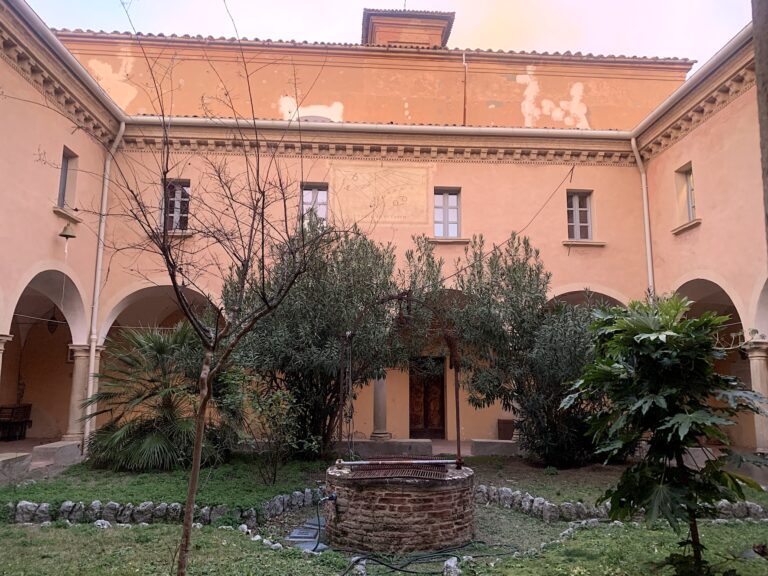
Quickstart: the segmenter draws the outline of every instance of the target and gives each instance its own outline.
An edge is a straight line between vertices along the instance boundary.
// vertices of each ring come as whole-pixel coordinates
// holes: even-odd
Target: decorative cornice
[[[754,49],[750,44],[728,64],[722,67],[707,83],[684,99],[642,134],[638,137],[641,156],[646,160],[652,158],[679,141],[709,119],[755,86],[755,72]]]
[[[271,155],[288,158],[298,157],[355,160],[510,164],[545,164],[635,166],[635,161],[628,141],[569,138],[540,138],[427,136],[415,134],[389,134],[301,133],[301,140],[298,134],[275,131],[260,131],[258,139],[245,136],[241,133],[213,128],[177,128],[167,142],[172,153],[234,155],[252,154]],[[123,138],[122,150],[134,153],[161,151],[163,145],[163,134],[157,130],[140,133],[130,129]]]
[[[72,121],[76,126],[90,134],[103,143],[108,142],[116,131],[117,123],[98,101],[30,32],[18,19],[8,7],[0,2],[0,57],[43,96],[46,105],[57,110]]]

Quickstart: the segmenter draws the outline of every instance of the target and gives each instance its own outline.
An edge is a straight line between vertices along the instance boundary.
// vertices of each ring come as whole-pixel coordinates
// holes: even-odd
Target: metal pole
[[[460,374],[460,371],[458,359],[452,357],[452,361],[454,370],[455,398],[456,426],[456,452],[457,456],[456,463],[456,468],[461,470],[463,463],[461,452],[461,431],[460,408],[459,392],[460,382],[459,378]]]

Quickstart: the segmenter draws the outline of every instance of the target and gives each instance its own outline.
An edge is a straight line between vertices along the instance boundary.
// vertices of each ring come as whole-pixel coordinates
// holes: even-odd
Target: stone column
[[[70,345],[69,348],[74,358],[74,363],[70,396],[67,432],[62,436],[62,440],[82,442],[83,438],[83,422],[81,419],[85,412],[81,405],[86,396],[88,381],[88,377],[89,349],[88,345]]]
[[[760,340],[745,343],[743,347],[748,356],[750,364],[751,384],[752,390],[768,398],[768,341]],[[768,417],[759,415],[755,415],[756,449],[757,452],[768,454]]]
[[[386,440],[391,439],[391,434],[387,430],[387,405],[386,382],[386,378],[381,378],[374,381],[374,428],[370,438],[373,440]]]

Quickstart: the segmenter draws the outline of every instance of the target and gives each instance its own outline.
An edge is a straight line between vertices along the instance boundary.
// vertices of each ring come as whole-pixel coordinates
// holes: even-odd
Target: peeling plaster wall
[[[585,60],[576,58],[531,64],[522,58],[496,57],[492,54],[454,51],[392,52],[361,49],[315,49],[245,45],[255,112],[257,118],[291,119],[299,103],[301,116],[334,121],[386,123],[462,124],[465,106],[467,125],[549,127],[595,129],[631,129],[684,81],[686,66]],[[236,46],[201,45],[191,42],[143,40],[146,57],[129,38],[62,34],[62,41],[122,107],[130,114],[159,114],[155,83],[163,87],[166,114],[251,117],[245,74]],[[467,61],[465,103],[465,70],[462,57]],[[153,63],[151,75],[146,59]]]

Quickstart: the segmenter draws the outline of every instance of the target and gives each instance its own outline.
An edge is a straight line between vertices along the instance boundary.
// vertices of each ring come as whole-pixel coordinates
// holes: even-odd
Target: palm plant
[[[186,375],[185,366],[190,355],[195,355],[194,334],[187,323],[180,323],[172,329],[150,328],[124,330],[108,346],[104,372],[99,375],[99,390],[84,402],[84,406],[99,406],[88,418],[95,418],[103,414],[109,419],[88,438],[89,459],[93,465],[118,470],[142,471],[147,470],[168,470],[188,465],[191,459],[195,433],[194,416],[196,408],[196,380]],[[215,441],[205,442],[205,460],[210,461],[220,456]],[[213,430],[209,427],[208,439],[213,440]]]

